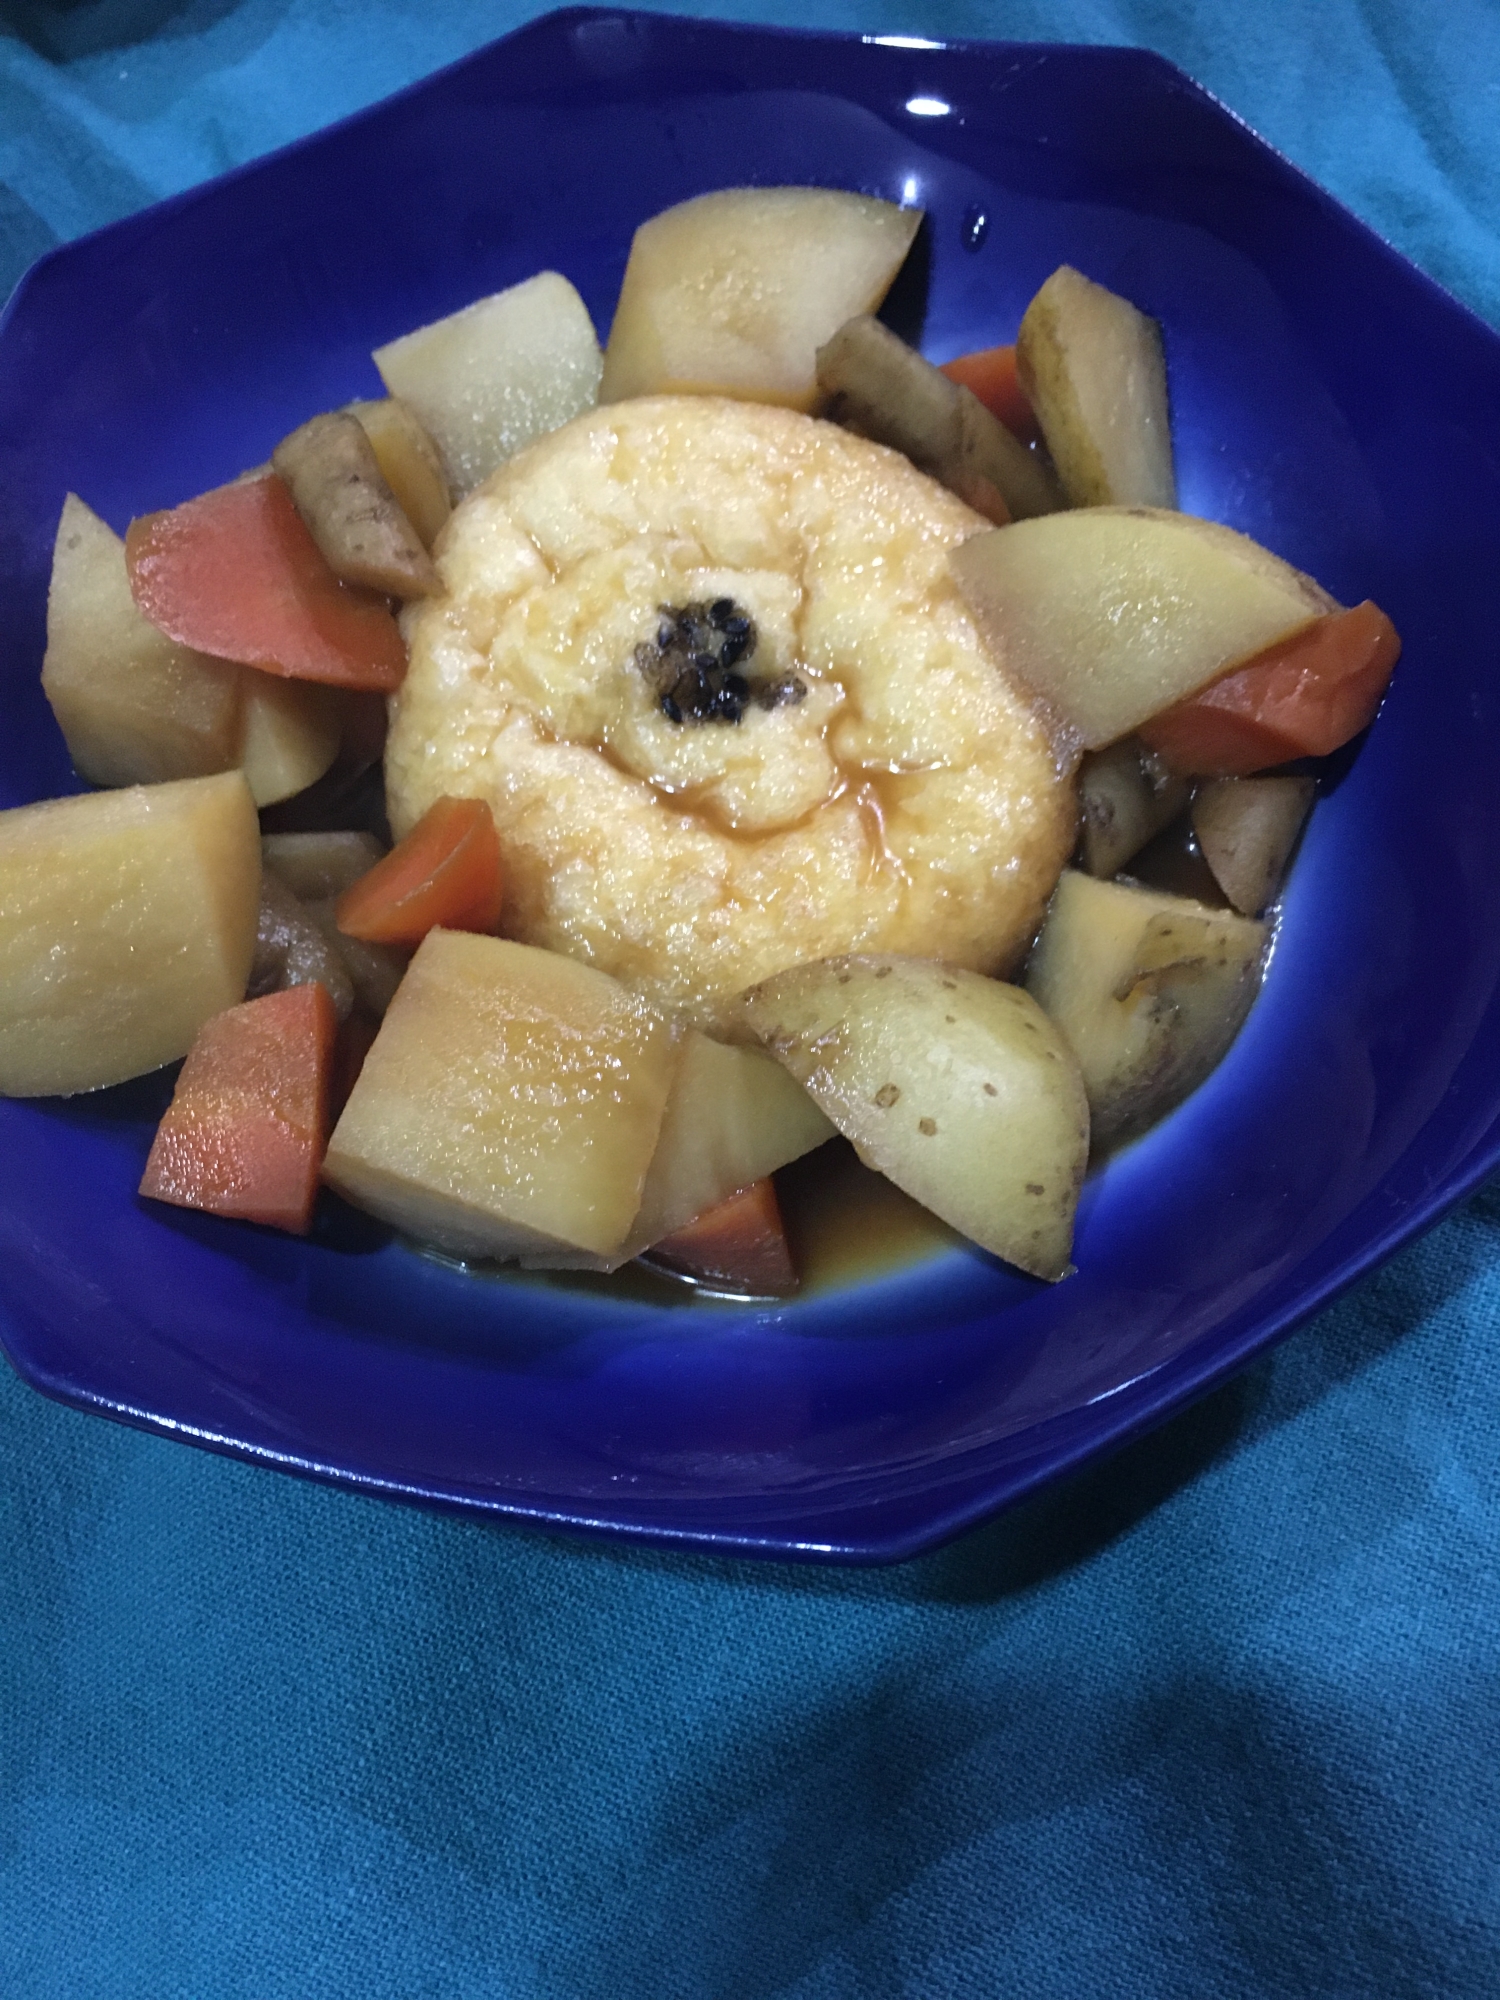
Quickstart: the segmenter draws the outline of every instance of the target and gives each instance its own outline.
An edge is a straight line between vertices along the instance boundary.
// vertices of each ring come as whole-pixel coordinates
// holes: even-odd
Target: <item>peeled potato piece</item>
[[[398,397],[389,397],[351,403],[347,412],[357,419],[369,439],[382,474],[423,544],[429,550],[452,510],[447,479],[437,448],[410,410]]]
[[[816,354],[818,385],[830,399],[825,415],[898,450],[991,520],[1001,523],[1053,511],[1061,499],[1046,467],[969,391],[940,371],[872,316],[863,315],[846,322]]]
[[[1067,871],[1061,878],[1027,968],[1025,986],[1066,1038],[1077,1058],[1086,1087],[1096,1147],[1101,1148],[1146,1128],[1202,1081],[1226,1052],[1254,996],[1266,934],[1265,925],[1181,898]]]
[[[153,784],[231,769],[240,755],[242,668],[175,643],[142,616],[131,595],[123,540],[73,494],[65,499],[55,543],[47,610],[47,644],[41,684],[63,733],[75,769],[90,783],[105,786]]]
[[[1028,685],[1053,713],[1063,738],[1086,750],[1113,742],[1271,643],[1337,606],[1320,586],[1242,534],[1195,517],[1147,508],[1089,507],[979,533],[949,557],[956,579],[986,638],[1008,671]]]
[[[260,872],[259,830],[250,790],[238,771],[196,779],[68,797],[0,812],[0,1095],[26,1096],[94,1090],[148,1072],[185,1054],[206,1019],[242,999],[255,943]]]
[[[403,599],[437,593],[442,586],[429,554],[385,479],[369,437],[356,417],[344,411],[315,415],[283,439],[272,454],[272,466],[289,487],[296,507],[333,571],[341,580]]]
[[[814,354],[846,320],[879,306],[912,245],[923,213],[866,196],[819,187],[729,188],[688,200],[649,219],[635,233],[605,356],[600,398],[604,403],[659,393],[713,393],[811,411],[819,397]]]
[[[239,761],[258,807],[276,804],[303,792],[331,768],[340,750],[347,698],[340,690],[316,683],[290,680],[251,668],[242,668],[244,683],[242,740]]]
[[[816,1100],[864,1161],[979,1245],[1035,1276],[1056,1280],[1067,1272],[1076,1204],[1088,1153],[1089,1119],[1083,1084],[1066,1043],[1031,998],[1020,989],[932,961],[872,955],[828,959],[782,972],[750,989],[740,1001],[745,1024]]]
[[[663,1017],[612,978],[569,958],[488,936],[436,930],[421,945],[369,1053],[330,1142],[324,1177],[351,1201],[418,1238],[463,1256],[542,1259],[550,1251],[608,1253],[624,1240],[637,1211],[675,1066],[671,1030]]]
[[[1210,780],[1200,785],[1194,800],[1192,820],[1199,849],[1228,901],[1248,916],[1259,916],[1274,899],[1314,799],[1317,782],[1307,774]]]
[[[595,405],[603,362],[588,312],[575,288],[557,272],[545,272],[376,349],[373,359],[391,394],[406,403],[437,446],[454,493],[461,498],[526,444]]]
[[[1186,807],[1192,794],[1191,782],[1167,773],[1134,736],[1083,758],[1078,778],[1082,862],[1089,875],[1107,879],[1118,872]]]
[[[1017,342],[1018,370],[1070,502],[1076,507],[1116,504],[1174,508],[1176,493],[1164,359],[1159,325],[1125,300],[1065,264],[1043,285],[1024,314]]]

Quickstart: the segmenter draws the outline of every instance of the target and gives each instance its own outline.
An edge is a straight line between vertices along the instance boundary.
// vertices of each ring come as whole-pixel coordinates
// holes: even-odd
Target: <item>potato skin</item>
[[[831,958],[780,973],[750,989],[740,1000],[742,1022],[804,1087],[865,1161],[977,1244],[1034,1276],[1055,1281],[1069,1271],[1074,1215],[1089,1151],[1089,1113],[1081,1075],[1064,1038],[1024,991],[936,961],[873,954]]]

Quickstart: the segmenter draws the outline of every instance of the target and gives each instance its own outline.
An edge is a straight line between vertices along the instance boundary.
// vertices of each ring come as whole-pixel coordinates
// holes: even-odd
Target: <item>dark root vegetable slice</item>
[[[334,915],[340,931],[369,943],[418,945],[432,928],[491,933],[499,921],[503,889],[500,847],[490,809],[482,800],[441,797],[396,847],[338,898]]]
[[[385,601],[339,582],[301,518],[283,481],[273,473],[214,490],[171,510],[137,518],[126,533],[126,554],[132,593],[141,613],[180,644],[287,677],[390,693],[406,673],[405,649],[397,625]]]
[[[312,418],[280,441],[271,463],[286,484],[299,513],[334,573],[344,582],[405,599],[438,593],[442,584],[431,558],[388,484],[371,442],[358,419],[349,413],[325,413]]]
[[[1350,609],[1327,614],[1274,644],[1189,698],[1142,724],[1139,734],[1172,771],[1191,776],[1246,776],[1305,756],[1324,756],[1346,744],[1373,720],[1401,651],[1401,640],[1387,615],[1369,600]]]

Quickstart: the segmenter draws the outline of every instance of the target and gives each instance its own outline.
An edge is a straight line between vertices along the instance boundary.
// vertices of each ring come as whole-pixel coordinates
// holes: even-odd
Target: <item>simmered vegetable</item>
[[[366,432],[381,472],[422,543],[429,551],[452,510],[447,476],[435,444],[404,402],[395,396],[352,403],[347,409]]]
[[[1134,735],[1082,759],[1078,780],[1082,863],[1089,874],[1103,879],[1115,875],[1188,804],[1191,788],[1187,781],[1170,775]]]
[[[1200,851],[1229,902],[1245,915],[1259,916],[1275,898],[1315,795],[1316,781],[1307,774],[1210,780],[1199,787],[1193,802],[1193,828]]]
[[[1040,442],[1041,434],[1033,407],[1020,380],[1016,346],[1004,345],[967,353],[941,365],[941,373],[970,392],[1023,444],[1030,447]]]
[[[252,1000],[297,986],[317,984],[326,990],[338,1019],[343,1022],[353,1010],[355,994],[352,981],[337,948],[331,944],[291,889],[270,868],[263,868],[255,953],[245,995]]]
[[[765,1178],[743,1188],[657,1244],[647,1260],[708,1287],[747,1297],[785,1297],[797,1291],[798,1281],[773,1180]]]
[[[489,932],[498,924],[502,904],[503,876],[499,842],[489,806],[484,801],[444,797],[437,800],[401,843],[340,895],[334,912],[339,928],[349,936],[371,943],[416,945],[437,925],[452,930]]]
[[[340,412],[317,415],[284,438],[272,455],[273,469],[285,482],[301,517],[339,580],[404,599],[436,593],[442,586],[429,554],[386,480],[368,435],[354,414]]]

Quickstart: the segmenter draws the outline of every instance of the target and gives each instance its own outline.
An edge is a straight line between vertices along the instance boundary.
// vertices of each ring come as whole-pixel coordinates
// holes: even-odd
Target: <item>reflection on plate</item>
[[[959,1246],[821,1287],[787,1307],[729,1307],[653,1282],[623,1290],[468,1275],[413,1253],[334,1206],[310,1243],[138,1203],[133,1192],[167,1082],[157,1077],[88,1099],[0,1104],[0,1339],[25,1378],[74,1404],[347,1484],[561,1525],[773,1553],[874,1559],[912,1554],[1181,1405],[1309,1313],[1461,1195],[1500,1159],[1500,929],[1491,912],[1500,824],[1487,802],[1500,755],[1490,578],[1500,527],[1500,342],[1160,60],[1137,52],[970,45],[942,48],[578,11],[552,17],[323,136],[49,256],[24,281],[0,330],[0,805],[74,786],[38,686],[50,541],[65,490],[79,490],[114,526],[232,476],[310,412],[377,390],[371,347],[546,265],[566,272],[605,325],[635,223],[666,204],[728,181],[826,183],[920,203],[931,213],[924,347],[935,359],[1012,336],[1025,300],[1061,260],[1118,289],[1164,322],[1183,506],[1245,529],[1352,601],[1374,591],[1406,635],[1406,653],[1379,724],[1320,802],[1290,888],[1265,992],[1229,1059],[1197,1097],[1087,1187],[1072,1280],[1047,1289]]]

